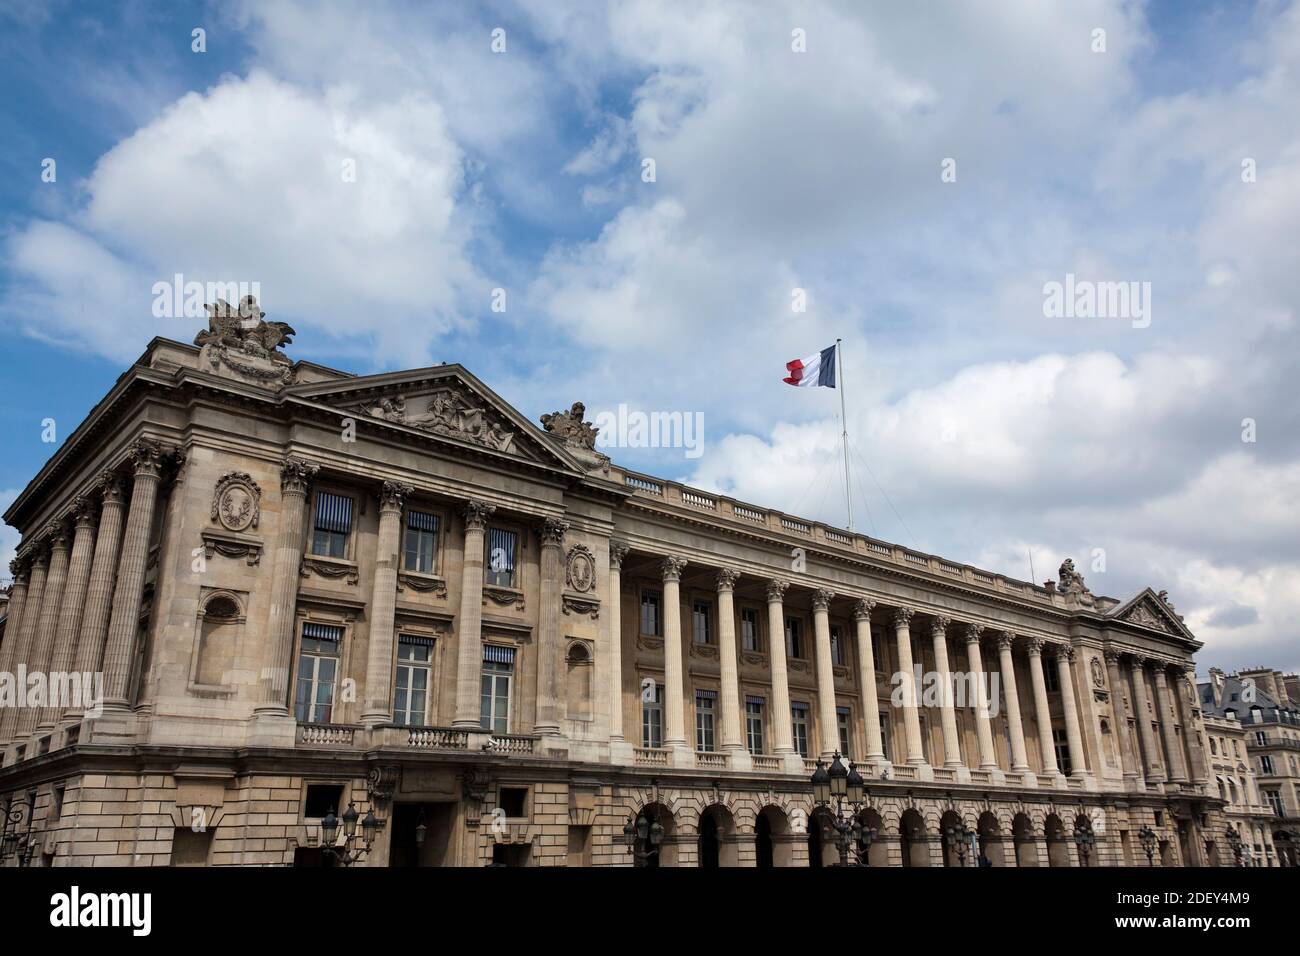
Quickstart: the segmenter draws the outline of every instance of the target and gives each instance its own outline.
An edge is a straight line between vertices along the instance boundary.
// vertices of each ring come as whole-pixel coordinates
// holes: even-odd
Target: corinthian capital
[[[110,469],[101,472],[96,484],[96,488],[100,495],[104,505],[121,505],[124,499],[124,494],[121,479],[117,472]]]
[[[494,505],[477,499],[470,499],[462,504],[461,511],[464,518],[467,530],[484,530],[489,519],[494,513],[496,509]]]
[[[967,623],[964,628],[964,636],[966,644],[976,644],[980,642],[984,629],[983,625],[976,623]]]
[[[766,594],[769,602],[782,602],[784,594],[788,587],[788,582],[777,578],[771,578],[766,585]]]
[[[282,494],[293,494],[305,496],[309,486],[318,471],[318,467],[300,458],[292,456],[287,456],[282,460],[281,469],[281,488]]]
[[[892,617],[893,623],[896,628],[901,628],[908,627],[912,618],[916,612],[912,609],[907,607],[898,607],[894,609]]]
[[[716,584],[716,591],[732,591],[740,577],[740,572],[733,569],[720,569],[717,575]]]
[[[68,546],[66,522],[59,520],[50,523],[44,530],[43,534],[52,550],[66,550]]]
[[[609,546],[609,553],[610,567],[616,569],[621,569],[622,563],[629,551],[629,547],[626,543],[621,541],[611,540]]]
[[[876,606],[876,602],[866,598],[862,598],[857,601],[854,608],[854,614],[855,620],[869,620],[872,612]]]
[[[1046,642],[1039,637],[1029,638],[1026,642],[1026,650],[1030,656],[1041,656],[1043,650]]]
[[[673,581],[679,581],[682,571],[687,565],[687,560],[681,557],[675,556],[668,556],[663,558],[661,566],[662,579],[666,582]]]
[[[829,609],[830,603],[835,597],[834,591],[824,588],[820,588],[814,591],[812,598],[812,606],[814,610],[820,610],[825,611]]]
[[[97,511],[95,503],[92,499],[85,496],[78,496],[72,504],[71,513],[76,527],[94,527]]]
[[[935,638],[941,638],[945,636],[947,629],[951,622],[949,618],[942,616],[937,616],[932,619],[931,626],[931,636]]]
[[[385,480],[382,485],[380,496],[380,511],[393,511],[400,512],[407,497],[415,492],[413,486],[392,481]]]
[[[163,450],[159,443],[150,439],[140,438],[131,443],[127,449],[127,458],[131,461],[133,472],[136,477],[158,477],[161,473]]]
[[[1051,651],[1054,658],[1058,660],[1064,660],[1068,663],[1072,663],[1075,658],[1075,650],[1072,645],[1061,643],[1051,644]]]
[[[1014,650],[1015,635],[1011,632],[1006,630],[1000,630],[997,635],[997,641],[999,650]]]
[[[540,522],[538,529],[541,540],[542,546],[558,547],[562,546],[565,537],[570,527],[570,523],[564,519],[553,517],[547,517]]]

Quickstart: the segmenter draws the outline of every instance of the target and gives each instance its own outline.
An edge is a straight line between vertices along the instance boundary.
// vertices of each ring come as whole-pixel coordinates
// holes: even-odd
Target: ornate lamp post
[[[19,866],[24,867],[29,865],[40,844],[40,833],[33,831],[32,823],[34,814],[34,805],[28,800],[11,801],[4,810],[3,828],[0,832],[0,864],[11,858],[16,858]],[[20,833],[17,826],[25,819],[26,828]]]
[[[658,857],[665,833],[664,829],[657,819],[657,811],[651,810],[649,819],[643,810],[634,823],[630,816],[623,830],[625,842],[633,854],[635,865],[645,866],[650,859]]]
[[[1143,826],[1138,835],[1141,846],[1147,857],[1149,866],[1153,866],[1153,858],[1156,847],[1157,838],[1155,833],[1149,826]]]
[[[943,838],[950,851],[955,851],[958,858],[958,866],[965,867],[965,863],[967,847],[970,842],[972,834],[963,821],[948,825],[944,830]]]
[[[1090,856],[1096,842],[1095,834],[1090,823],[1085,821],[1076,823],[1073,833],[1073,837],[1081,859],[1082,866],[1086,867],[1090,865]]]
[[[1232,824],[1228,824],[1225,831],[1225,835],[1234,858],[1234,865],[1240,868],[1243,864],[1243,846],[1239,831]]]
[[[865,852],[863,845],[864,830],[857,818],[866,807],[864,782],[853,761],[846,770],[837,750],[828,771],[823,761],[818,760],[811,781],[815,805],[827,811],[826,816],[834,829],[833,833],[827,835],[828,842],[833,841],[837,844],[841,866],[862,865]],[[872,836],[867,836],[865,846],[869,846]],[[854,858],[850,864],[850,854]]]
[[[342,818],[344,841],[341,847],[336,845],[340,820],[335,814],[332,808],[320,824],[323,852],[343,866],[349,866],[358,861],[371,850],[375,837],[380,827],[380,823],[371,809],[361,822],[362,836],[362,845],[357,847],[354,843],[357,833],[358,814],[353,801],[349,801],[348,807]]]

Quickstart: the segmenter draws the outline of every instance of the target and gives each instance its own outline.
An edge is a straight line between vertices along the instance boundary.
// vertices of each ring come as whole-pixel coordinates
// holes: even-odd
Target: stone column
[[[909,624],[914,611],[904,606],[894,610],[893,620],[895,632],[900,683],[902,692],[907,762],[912,765],[923,765],[925,761],[922,744]]]
[[[664,614],[664,670],[665,684],[664,697],[665,747],[676,752],[693,752],[686,739],[685,722],[682,630],[681,624],[680,575],[688,562],[683,558],[671,556],[663,558],[662,571]]]
[[[944,747],[944,766],[952,769],[964,766],[961,757],[953,696],[952,678],[947,649],[946,630],[950,622],[948,618],[940,616],[932,619],[931,630],[932,645],[936,663],[936,667],[942,687],[941,708],[941,724]]]
[[[1170,697],[1164,662],[1157,662],[1154,671],[1159,722],[1166,750],[1169,772],[1169,783],[1187,783],[1187,776],[1180,744],[1173,722],[1174,713]]]
[[[47,532],[51,553],[38,626],[29,655],[29,671],[44,673],[48,689],[48,678],[56,640],[68,570],[69,544],[65,525],[61,521],[49,526]],[[17,727],[16,739],[20,741],[34,732],[45,707],[23,707]]]
[[[14,582],[10,590],[4,637],[0,645],[0,673],[13,673],[14,669],[13,656],[19,637],[29,583],[30,566],[30,555],[24,552],[10,562],[10,571]]]
[[[53,673],[67,673],[72,669],[83,616],[93,557],[95,533],[96,509],[93,501],[79,497],[73,504],[74,536],[50,669]],[[51,730],[57,725],[59,716],[69,702],[64,700],[52,701],[42,714],[38,731]],[[65,681],[63,686],[72,687],[72,682]]]
[[[787,582],[777,579],[770,579],[767,586],[768,620],[768,650],[772,684],[771,725],[774,753],[782,757],[786,767],[791,768],[797,763],[800,770],[803,770],[802,759],[794,752],[784,630],[783,596],[788,586]]]
[[[716,582],[717,595],[721,692],[721,750],[729,754],[729,765],[734,769],[748,768],[751,764],[742,733],[736,638],[735,630],[734,587],[741,574],[731,568],[718,571]]]
[[[1067,645],[1056,645],[1055,655],[1062,702],[1062,706],[1071,761],[1071,776],[1082,777],[1087,775],[1086,756],[1083,745],[1074,690],[1072,664],[1075,657],[1074,647]]]
[[[1148,783],[1159,783],[1166,779],[1159,748],[1151,728],[1151,710],[1145,678],[1147,660],[1134,654],[1132,673],[1136,712],[1135,718],[1141,748],[1144,755],[1145,778]]]
[[[1128,717],[1124,699],[1124,683],[1120,665],[1120,653],[1112,647],[1106,647],[1104,653],[1110,686],[1112,715],[1115,725],[1115,734],[1118,740],[1122,771],[1126,780],[1137,783],[1136,789],[1143,789],[1139,765],[1132,751],[1132,746],[1128,731]],[[1129,784],[1133,789],[1134,783]]]
[[[820,756],[828,761],[839,751],[838,726],[835,698],[835,691],[829,627],[829,603],[835,597],[832,591],[822,588],[815,591],[812,598],[819,712],[819,721],[821,725]]]
[[[45,591],[45,585],[49,564],[49,556],[46,543],[38,538],[33,555],[33,560],[21,623],[14,645],[11,660],[12,670],[16,675],[19,670],[28,667],[31,650],[38,627]],[[0,709],[0,744],[7,744],[14,739],[23,708],[13,706]]]
[[[868,599],[860,599],[855,606],[855,618],[860,687],[866,739],[866,760],[875,763],[885,763],[880,720],[870,616],[876,603]]]
[[[98,672],[101,668],[114,592],[123,522],[124,496],[120,479],[113,471],[104,471],[100,477],[98,488],[101,499],[99,523],[80,634],[78,638],[74,669],[78,672]],[[75,706],[65,710],[64,719],[77,720],[84,714],[85,707]]]
[[[1032,638],[1027,642],[1032,688],[1035,704],[1036,719],[1042,763],[1041,773],[1048,775],[1056,775],[1060,773],[1056,762],[1049,705],[1042,663],[1042,652],[1045,642],[1039,638]]]
[[[384,480],[379,497],[379,522],[376,559],[372,594],[369,611],[370,623],[366,678],[367,690],[361,722],[369,727],[391,723],[393,700],[391,681],[394,666],[395,604],[401,542],[401,521],[405,499],[415,490],[411,486]]]
[[[559,735],[561,730],[560,697],[557,676],[563,652],[561,644],[562,560],[563,541],[569,527],[569,522],[556,518],[545,518],[540,526],[540,579],[537,683],[535,733],[542,735]]]
[[[287,702],[289,676],[292,672],[296,600],[301,570],[305,529],[305,515],[310,484],[318,470],[316,466],[296,457],[286,457],[281,464],[281,509],[276,540],[266,642],[268,652],[263,659],[263,669],[259,684],[259,702],[254,715],[267,719],[290,716]]]
[[[1203,748],[1199,724],[1201,716],[1193,669],[1176,664],[1172,666],[1175,678],[1173,689],[1174,696],[1180,700],[1183,717],[1184,734],[1189,760],[1188,773],[1193,782],[1199,785],[1206,785],[1209,779],[1207,763]]]
[[[607,618],[610,632],[610,638],[608,654],[611,674],[610,735],[612,741],[624,741],[622,676],[621,655],[622,646],[621,627],[621,564],[629,549],[625,543],[610,540],[609,549],[609,588]]]
[[[469,500],[463,507],[465,527],[458,633],[458,650],[454,728],[479,728],[481,724],[480,706],[482,650],[481,618],[483,579],[484,536],[488,520],[495,510],[495,506],[476,500]]]
[[[1013,659],[1014,635],[1007,631],[1002,631],[998,635],[1000,673],[1007,718],[1011,750],[1012,772],[1023,773],[1030,771],[1027,759],[1027,754]]]
[[[987,676],[984,672],[980,640],[983,630],[981,625],[971,623],[965,626],[965,637],[969,670],[974,677],[977,697],[975,704],[976,728],[981,770],[998,770],[991,726]]]

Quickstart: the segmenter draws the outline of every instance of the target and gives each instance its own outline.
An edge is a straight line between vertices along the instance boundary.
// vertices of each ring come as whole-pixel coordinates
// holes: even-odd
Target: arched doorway
[[[790,840],[790,825],[786,813],[779,807],[770,805],[763,808],[757,816],[755,824],[756,842],[756,866],[763,868],[792,866],[792,846]]]
[[[710,814],[706,814],[700,818],[698,837],[698,864],[700,868],[718,868],[720,864],[719,859],[719,837],[716,817]]]
[[[887,845],[884,840],[884,826],[882,818],[876,810],[868,808],[858,818],[864,835],[859,841],[859,851],[865,865],[875,867],[885,867],[889,866]],[[866,839],[869,833],[871,839]],[[865,846],[865,853],[862,852]]]
[[[1039,863],[1032,822],[1027,814],[1022,812],[1014,815],[1012,832],[1015,861],[1018,867],[1037,867]]]
[[[1049,814],[1044,821],[1044,834],[1047,845],[1049,867],[1070,867],[1069,853],[1061,818],[1055,814]]]
[[[808,857],[808,865],[812,867],[835,866],[840,863],[839,849],[836,843],[837,835],[832,819],[824,808],[819,808],[810,816],[807,841]]]
[[[738,858],[734,822],[731,814],[724,806],[715,804],[702,811],[699,818],[698,833],[698,865],[703,868],[733,867],[738,865]]]
[[[930,863],[928,840],[923,818],[917,810],[909,809],[901,816],[899,826],[900,848],[902,852],[902,865],[906,867],[928,867]]]
[[[650,803],[641,808],[633,817],[635,833],[632,851],[634,867],[655,868],[662,866],[675,866],[677,862],[677,851],[674,836],[676,828],[672,813],[664,804]],[[645,835],[640,835],[644,829]]]
[[[967,858],[969,854],[969,845],[964,842],[960,845],[950,842],[949,833],[951,827],[958,834],[963,828],[963,822],[957,811],[949,810],[944,813],[940,820],[939,834],[941,842],[943,865],[947,867],[961,867],[967,865]]]
[[[996,815],[990,811],[984,811],[977,822],[978,848],[977,865],[981,867],[1003,867],[1007,865],[1005,853],[1005,842]]]

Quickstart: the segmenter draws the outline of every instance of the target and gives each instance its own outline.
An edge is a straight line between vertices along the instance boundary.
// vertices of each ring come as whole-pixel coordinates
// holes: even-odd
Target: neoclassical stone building
[[[458,364],[359,377],[284,356],[292,329],[219,304],[193,346],[156,338],[14,502],[4,518],[23,533],[0,648],[0,672],[102,673],[102,701],[5,707],[0,713],[0,797],[31,827],[32,865],[314,865],[332,858],[320,849],[321,817],[348,807],[379,820],[378,838],[356,865],[817,865],[837,859],[808,780],[817,760],[841,751],[864,773],[870,865],[1147,865],[1138,832],[1151,828],[1155,866],[1224,864],[1222,800],[1208,779],[1191,658],[1200,645],[1161,595],[1146,590],[1123,601],[1092,594],[1068,561],[1058,581],[1040,587],[764,508],[622,469],[599,451],[580,404],[532,423]],[[627,846],[623,827],[637,817],[658,825],[660,844]],[[987,675],[950,694],[932,694],[934,675]],[[1072,835],[1082,825],[1096,836],[1082,859]]]

